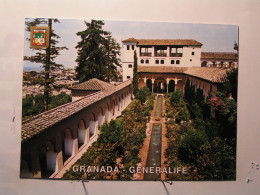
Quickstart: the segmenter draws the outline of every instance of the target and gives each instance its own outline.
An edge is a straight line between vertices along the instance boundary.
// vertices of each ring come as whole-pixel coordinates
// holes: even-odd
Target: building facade
[[[194,89],[200,89],[203,91],[203,95],[206,97],[211,93],[215,93],[222,84],[226,82],[225,78],[227,69],[220,68],[202,67],[172,67],[162,66],[158,67],[150,66],[143,66],[138,68],[139,84],[139,88],[146,86],[153,92],[158,93],[167,93],[172,92],[178,89],[182,91],[184,96],[186,82],[189,80],[190,84],[196,88]]]
[[[123,41],[123,57],[122,61],[123,73],[123,81],[133,78],[134,56],[134,52],[135,50],[137,55],[138,61],[138,66],[155,66],[155,67],[159,66],[182,67],[200,67],[201,49],[202,44],[196,40],[190,39],[166,39],[160,40],[144,39],[140,39],[130,38]]]
[[[172,92],[178,89],[184,92],[186,82],[188,81],[197,89],[201,89],[206,97],[211,93],[216,92],[221,85],[225,82],[226,71],[233,67],[238,67],[238,53],[216,52],[201,52],[202,44],[196,40],[190,39],[173,39],[169,40],[163,39],[164,40],[156,39],[140,39],[130,38],[123,41],[123,80],[125,81],[133,77],[134,58],[134,52],[136,51],[138,62],[138,66],[139,88],[146,86],[153,92],[158,93],[165,93]]]

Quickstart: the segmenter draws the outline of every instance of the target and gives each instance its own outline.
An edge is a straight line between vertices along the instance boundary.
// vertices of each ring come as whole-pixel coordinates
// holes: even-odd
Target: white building
[[[136,49],[138,61],[138,66],[160,66],[183,67],[201,67],[201,48],[202,44],[196,40],[188,39],[140,39],[130,38],[123,41],[123,60],[122,58],[123,66],[123,81],[133,78],[134,58],[134,52]]]

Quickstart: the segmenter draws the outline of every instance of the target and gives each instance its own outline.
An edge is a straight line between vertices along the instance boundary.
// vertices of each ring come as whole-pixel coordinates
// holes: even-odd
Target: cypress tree
[[[134,96],[136,96],[138,92],[138,79],[139,81],[138,74],[138,70],[137,66],[138,68],[137,59],[137,55],[135,50],[134,55],[134,64],[133,79],[133,92]]]

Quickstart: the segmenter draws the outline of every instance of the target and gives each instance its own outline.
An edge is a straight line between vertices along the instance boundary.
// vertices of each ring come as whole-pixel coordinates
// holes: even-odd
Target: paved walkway
[[[165,99],[163,95],[163,102],[162,115],[161,117],[157,117],[155,116],[156,112],[156,108],[158,97],[157,95],[155,102],[154,100],[154,108],[151,114],[151,118],[149,122],[147,123],[146,136],[144,143],[142,147],[139,152],[139,156],[141,159],[141,163],[140,163],[136,166],[145,167],[146,167],[148,154],[150,143],[153,124],[161,124],[162,126],[162,140],[161,145],[162,143],[161,150],[161,168],[168,166],[163,163],[167,160],[164,154],[167,147],[167,139],[165,135],[166,133],[165,114]],[[137,173],[139,174],[134,174],[133,177],[134,180],[143,180],[144,178],[144,174],[142,173]],[[164,180],[166,179],[166,174],[161,174],[161,179]]]

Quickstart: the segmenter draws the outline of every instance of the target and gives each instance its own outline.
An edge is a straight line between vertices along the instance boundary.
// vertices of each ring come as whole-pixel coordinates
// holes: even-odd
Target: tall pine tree
[[[77,35],[81,37],[81,40],[76,47],[78,50],[78,56],[76,60],[77,64],[76,70],[77,74],[77,78],[81,82],[94,78],[109,82],[113,79],[117,77],[117,66],[120,66],[120,61],[119,57],[120,53],[120,47],[119,45],[111,35],[111,33],[102,29],[104,22],[99,20],[93,20],[89,23],[85,22],[87,29],[83,31],[77,33]]]
[[[49,46],[48,48],[44,49],[39,49],[34,56],[24,56],[24,60],[27,60],[31,62],[44,64],[43,65],[44,71],[44,111],[48,110],[50,101],[50,97],[51,93],[54,88],[53,84],[55,79],[54,77],[50,75],[51,71],[55,69],[60,68],[59,69],[63,67],[62,65],[55,62],[55,58],[59,55],[60,55],[60,51],[65,49],[67,50],[68,48],[64,46],[63,47],[59,47],[57,46],[59,37],[54,31],[52,27],[52,23],[59,23],[59,19],[49,19],[37,18],[29,22],[28,20],[26,23],[26,31],[30,32],[30,28],[31,26],[44,25],[48,25],[50,29]],[[29,40],[31,39],[26,39]]]

